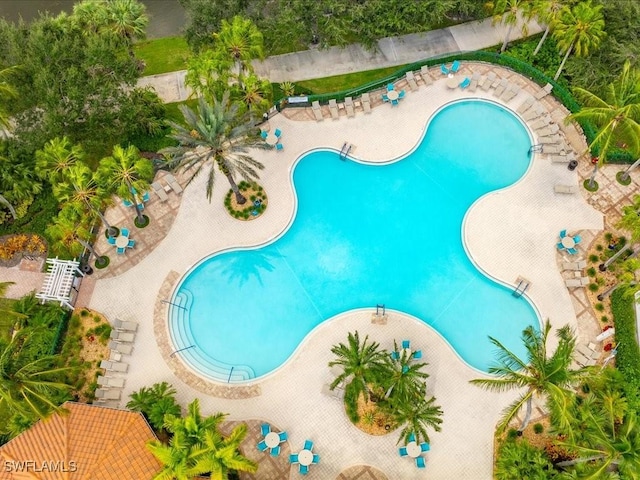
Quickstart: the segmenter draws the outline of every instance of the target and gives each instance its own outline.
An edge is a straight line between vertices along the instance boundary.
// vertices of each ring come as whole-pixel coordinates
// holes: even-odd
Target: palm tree
[[[41,150],[36,151],[36,172],[40,177],[49,181],[51,185],[55,185],[63,180],[66,171],[77,162],[84,159],[85,153],[80,145],[74,145],[67,136],[53,138],[47,142]]]
[[[597,296],[598,301],[602,301],[613,293],[617,288],[627,288],[626,292],[630,295],[634,295],[640,286],[636,277],[636,273],[640,268],[640,259],[630,257],[623,262],[620,266],[620,270],[616,272],[616,283],[610,287],[605,291]]]
[[[526,5],[529,0],[496,0],[493,5],[494,19],[494,23],[501,22],[508,27],[501,49],[501,54],[505,51],[513,28],[517,23],[519,14]],[[527,23],[525,21],[522,28],[525,35],[527,30]]]
[[[624,390],[625,380],[619,372],[610,368],[604,370],[600,379],[594,378],[600,385],[591,388],[589,394],[580,402],[575,403],[576,428],[568,433],[558,444],[579,455],[573,460],[559,462],[556,466],[562,468],[576,465],[586,465],[580,477],[597,480],[616,471],[623,478],[638,478],[640,474],[640,432],[637,421],[637,413],[627,400]]]
[[[124,39],[127,45],[131,57],[135,57],[132,46],[135,40],[144,39],[146,34],[146,29],[150,20],[146,14],[146,6],[142,3],[136,0],[112,0],[107,3],[106,19],[104,29],[113,33],[119,37]]]
[[[176,436],[180,436],[188,441],[189,445],[195,445],[204,442],[206,432],[212,430],[216,430],[221,421],[225,418],[224,414],[220,413],[207,417],[201,415],[199,404],[199,400],[197,398],[187,406],[187,415],[184,417],[169,415],[165,416],[165,428]]]
[[[207,165],[209,168],[206,189],[207,198],[211,200],[215,179],[215,175],[218,170],[226,177],[234,193],[238,204],[244,204],[247,200],[241,193],[234,179],[237,173],[247,181],[255,181],[258,177],[257,169],[264,169],[263,165],[247,154],[248,148],[270,148],[257,136],[249,134],[253,127],[239,112],[238,105],[229,105],[229,93],[225,92],[221,101],[214,99],[214,105],[209,104],[201,97],[199,101],[198,114],[183,104],[179,107],[184,117],[187,127],[171,122],[173,130],[170,137],[179,142],[179,146],[165,148],[160,152],[167,156],[169,166],[187,171],[195,169],[188,183],[192,182]]]
[[[565,5],[567,0],[533,0],[531,13],[536,16],[542,23],[546,25],[544,33],[534,51],[532,56],[536,56],[549,34],[553,29],[559,17],[560,13]]]
[[[118,230],[114,227],[110,225],[101,210],[103,206],[110,198],[103,189],[100,189],[97,185],[94,178],[94,174],[85,163],[79,162],[67,169],[64,174],[64,180],[53,185],[53,192],[55,197],[62,203],[76,210],[80,215],[88,213],[98,216],[105,227],[109,235],[114,237],[118,234]]]
[[[199,475],[208,474],[212,480],[227,480],[230,470],[254,473],[258,470],[258,465],[240,454],[239,448],[247,433],[247,425],[243,423],[236,426],[228,436],[224,438],[216,429],[206,430],[205,435],[204,442],[198,446],[197,452],[194,456],[195,464],[191,471]]]
[[[598,126],[598,131],[588,148],[590,149],[597,145],[599,151],[599,161],[594,168],[590,181],[592,187],[599,164],[606,162],[610,150],[620,141],[625,142],[633,152],[640,152],[640,71],[631,68],[631,64],[628,59],[624,65],[619,77],[605,88],[604,93],[602,97],[578,87],[574,88],[574,92],[584,106],[580,111],[568,116],[567,120],[586,120]],[[624,173],[628,176],[628,172],[633,165]]]
[[[428,364],[426,363],[411,362],[411,355],[406,353],[404,350],[399,350],[394,339],[394,352],[402,351],[397,359],[392,359],[389,363],[389,372],[383,379],[383,383],[386,388],[385,399],[390,399],[392,404],[400,401],[404,401],[419,397],[424,389],[424,381],[430,376],[426,373],[420,370]]]
[[[89,228],[86,224],[87,219],[79,216],[75,210],[67,206],[63,208],[53,221],[53,223],[47,227],[46,231],[53,241],[52,247],[61,252],[65,252],[75,257],[82,255],[83,248],[90,252],[90,256],[96,257],[96,264],[103,265],[109,260],[105,257],[101,256],[100,257],[89,242],[91,235]]]
[[[136,226],[143,227],[148,223],[148,217],[143,216],[139,201],[136,197],[137,193],[146,191],[149,187],[154,174],[152,162],[140,156],[139,150],[133,145],[124,148],[117,144],[113,149],[112,155],[101,160],[97,170],[96,177],[98,183],[111,193],[115,193],[121,198],[129,201],[134,205],[136,212]]]
[[[398,443],[402,442],[408,443],[412,435],[418,443],[424,441],[429,442],[429,437],[427,431],[428,428],[432,428],[439,433],[441,429],[442,418],[443,412],[440,406],[434,404],[436,398],[432,397],[426,400],[424,390],[420,398],[407,399],[394,405],[392,414],[396,422],[402,426]]]
[[[180,406],[176,403],[175,396],[176,392],[175,388],[166,382],[155,383],[151,388],[143,387],[138,391],[129,395],[131,399],[126,405],[130,410],[142,412],[148,418],[149,422],[155,430],[160,430],[164,427],[166,415],[177,416],[181,414]]]
[[[384,350],[380,350],[380,345],[376,342],[368,343],[368,335],[361,344],[358,331],[354,333],[349,332],[347,345],[340,343],[332,347],[331,351],[337,358],[329,363],[329,367],[340,366],[343,370],[341,374],[336,377],[330,386],[332,390],[342,383],[348,381],[346,390],[352,389],[354,394],[354,401],[356,401],[361,393],[368,397],[370,393],[369,385],[386,376],[389,371],[389,356]]]
[[[624,246],[604,263],[599,265],[600,271],[606,271],[608,267],[620,257],[623,253],[632,248],[632,246],[640,240],[640,195],[636,195],[633,199],[632,205],[627,205],[622,208],[623,215],[616,226],[619,228],[627,230],[631,233],[631,238]],[[640,250],[633,254],[634,257]]]
[[[557,330],[558,346],[552,355],[548,357],[546,344],[551,325],[548,319],[540,332],[530,326],[523,331],[522,337],[527,353],[527,360],[522,360],[495,338],[489,337],[491,342],[497,347],[497,364],[489,368],[488,373],[495,375],[497,378],[471,380],[471,383],[493,391],[500,392],[516,389],[527,389],[524,393],[504,410],[502,420],[498,426],[498,432],[502,433],[525,404],[526,414],[519,429],[523,431],[529,422],[531,414],[533,395],[545,396],[552,412],[562,421],[567,412],[560,407],[566,404],[566,398],[571,395],[570,388],[587,376],[589,370],[585,368],[574,370],[570,369],[576,340],[568,324]]]
[[[11,339],[8,344],[1,344],[0,357],[0,411],[5,411],[34,419],[45,418],[54,411],[60,411],[60,406],[53,401],[55,397],[69,393],[72,387],[57,379],[60,375],[71,370],[71,367],[53,367],[56,356],[43,356],[33,360],[28,352],[28,348],[34,338],[35,329],[20,329]]]
[[[237,95],[243,103],[249,109],[250,115],[250,120],[253,121],[257,117],[261,117],[263,113],[268,111],[271,105],[272,89],[269,80],[260,78],[253,74],[241,75],[239,85],[237,91]]]
[[[573,51],[578,56],[587,56],[591,50],[596,49],[604,38],[606,34],[604,30],[604,20],[602,12],[603,5],[592,5],[590,1],[580,2],[573,7],[565,6],[559,15],[553,32],[553,36],[556,40],[559,49],[565,53],[564,57],[554,77],[554,81],[558,79],[568,57]]]
[[[106,23],[107,17],[107,3],[101,0],[84,0],[80,2],[74,3],[71,17],[70,17],[73,24],[82,30],[85,35],[89,35],[98,33],[103,28]]]
[[[229,22],[223,18],[219,33],[214,33],[216,57],[221,61],[221,64],[233,65],[236,77],[239,77],[253,71],[251,64],[251,59],[264,59],[263,37],[261,33],[252,21],[237,15]]]
[[[191,448],[183,438],[179,436],[173,436],[168,445],[157,440],[149,442],[147,446],[148,449],[162,465],[162,469],[153,478],[153,480],[191,480],[197,476],[191,472],[191,466],[193,463],[192,457],[193,453]]]

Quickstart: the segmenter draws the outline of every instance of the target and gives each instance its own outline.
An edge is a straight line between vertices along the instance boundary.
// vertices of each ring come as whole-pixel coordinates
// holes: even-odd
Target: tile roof
[[[77,403],[67,402],[63,406],[66,411],[39,422],[29,429],[0,448],[0,480],[34,479],[41,480],[140,480],[149,479],[160,470],[161,465],[146,448],[146,443],[157,438],[141,413]]]

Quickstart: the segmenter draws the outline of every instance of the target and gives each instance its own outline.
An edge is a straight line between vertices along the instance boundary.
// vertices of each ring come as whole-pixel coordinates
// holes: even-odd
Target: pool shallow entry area
[[[225,382],[241,382],[267,374],[282,365],[311,330],[325,320],[345,311],[385,304],[388,309],[403,311],[420,319],[437,330],[469,365],[485,371],[492,362],[494,350],[487,337],[494,336],[520,356],[525,353],[520,340],[521,331],[529,325],[540,325],[536,312],[525,297],[515,298],[510,290],[482,274],[467,257],[462,242],[462,221],[468,209],[483,194],[509,186],[520,179],[528,169],[531,140],[523,124],[507,110],[492,103],[474,100],[454,103],[441,109],[430,121],[425,137],[411,154],[397,162],[385,165],[372,165],[340,160],[337,152],[315,151],[304,156],[294,169],[293,180],[298,202],[296,216],[286,232],[271,244],[249,250],[228,251],[205,258],[185,275],[173,295],[168,324],[174,348],[189,366],[205,377]],[[423,346],[428,362],[428,345]]]

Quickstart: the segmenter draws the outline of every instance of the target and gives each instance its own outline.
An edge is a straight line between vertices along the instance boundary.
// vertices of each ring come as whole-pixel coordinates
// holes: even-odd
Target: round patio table
[[[311,465],[311,464],[313,460],[313,455],[312,451],[305,449],[304,449],[299,452],[298,457],[298,462],[302,465],[307,466]]]
[[[420,447],[415,441],[411,441],[406,445],[407,455],[413,458],[417,458],[421,453],[422,452]]]
[[[266,137],[265,140],[266,143],[271,146],[275,146],[278,142],[278,138],[275,134],[270,132]]]
[[[123,235],[120,235],[116,238],[115,243],[116,247],[120,248],[124,248],[127,247],[129,241],[128,237]]]
[[[459,77],[455,76],[453,76],[448,78],[446,83],[447,87],[451,89],[455,89],[459,84],[460,82]]]
[[[575,242],[573,238],[569,236],[566,236],[561,239],[562,246],[568,249],[571,248],[572,248],[575,246]]]
[[[280,439],[278,433],[274,432],[271,432],[266,435],[264,440],[266,445],[270,448],[274,448],[280,443]]]
[[[399,92],[395,90],[391,90],[387,92],[387,96],[390,101],[397,100],[399,97]]]

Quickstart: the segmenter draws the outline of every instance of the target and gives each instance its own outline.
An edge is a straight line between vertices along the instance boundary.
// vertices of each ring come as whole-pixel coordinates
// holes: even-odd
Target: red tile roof
[[[68,402],[63,405],[66,411],[39,422],[29,429],[0,448],[0,480],[143,480],[150,479],[161,469],[161,465],[146,448],[146,443],[157,438],[141,413],[77,403]]]

